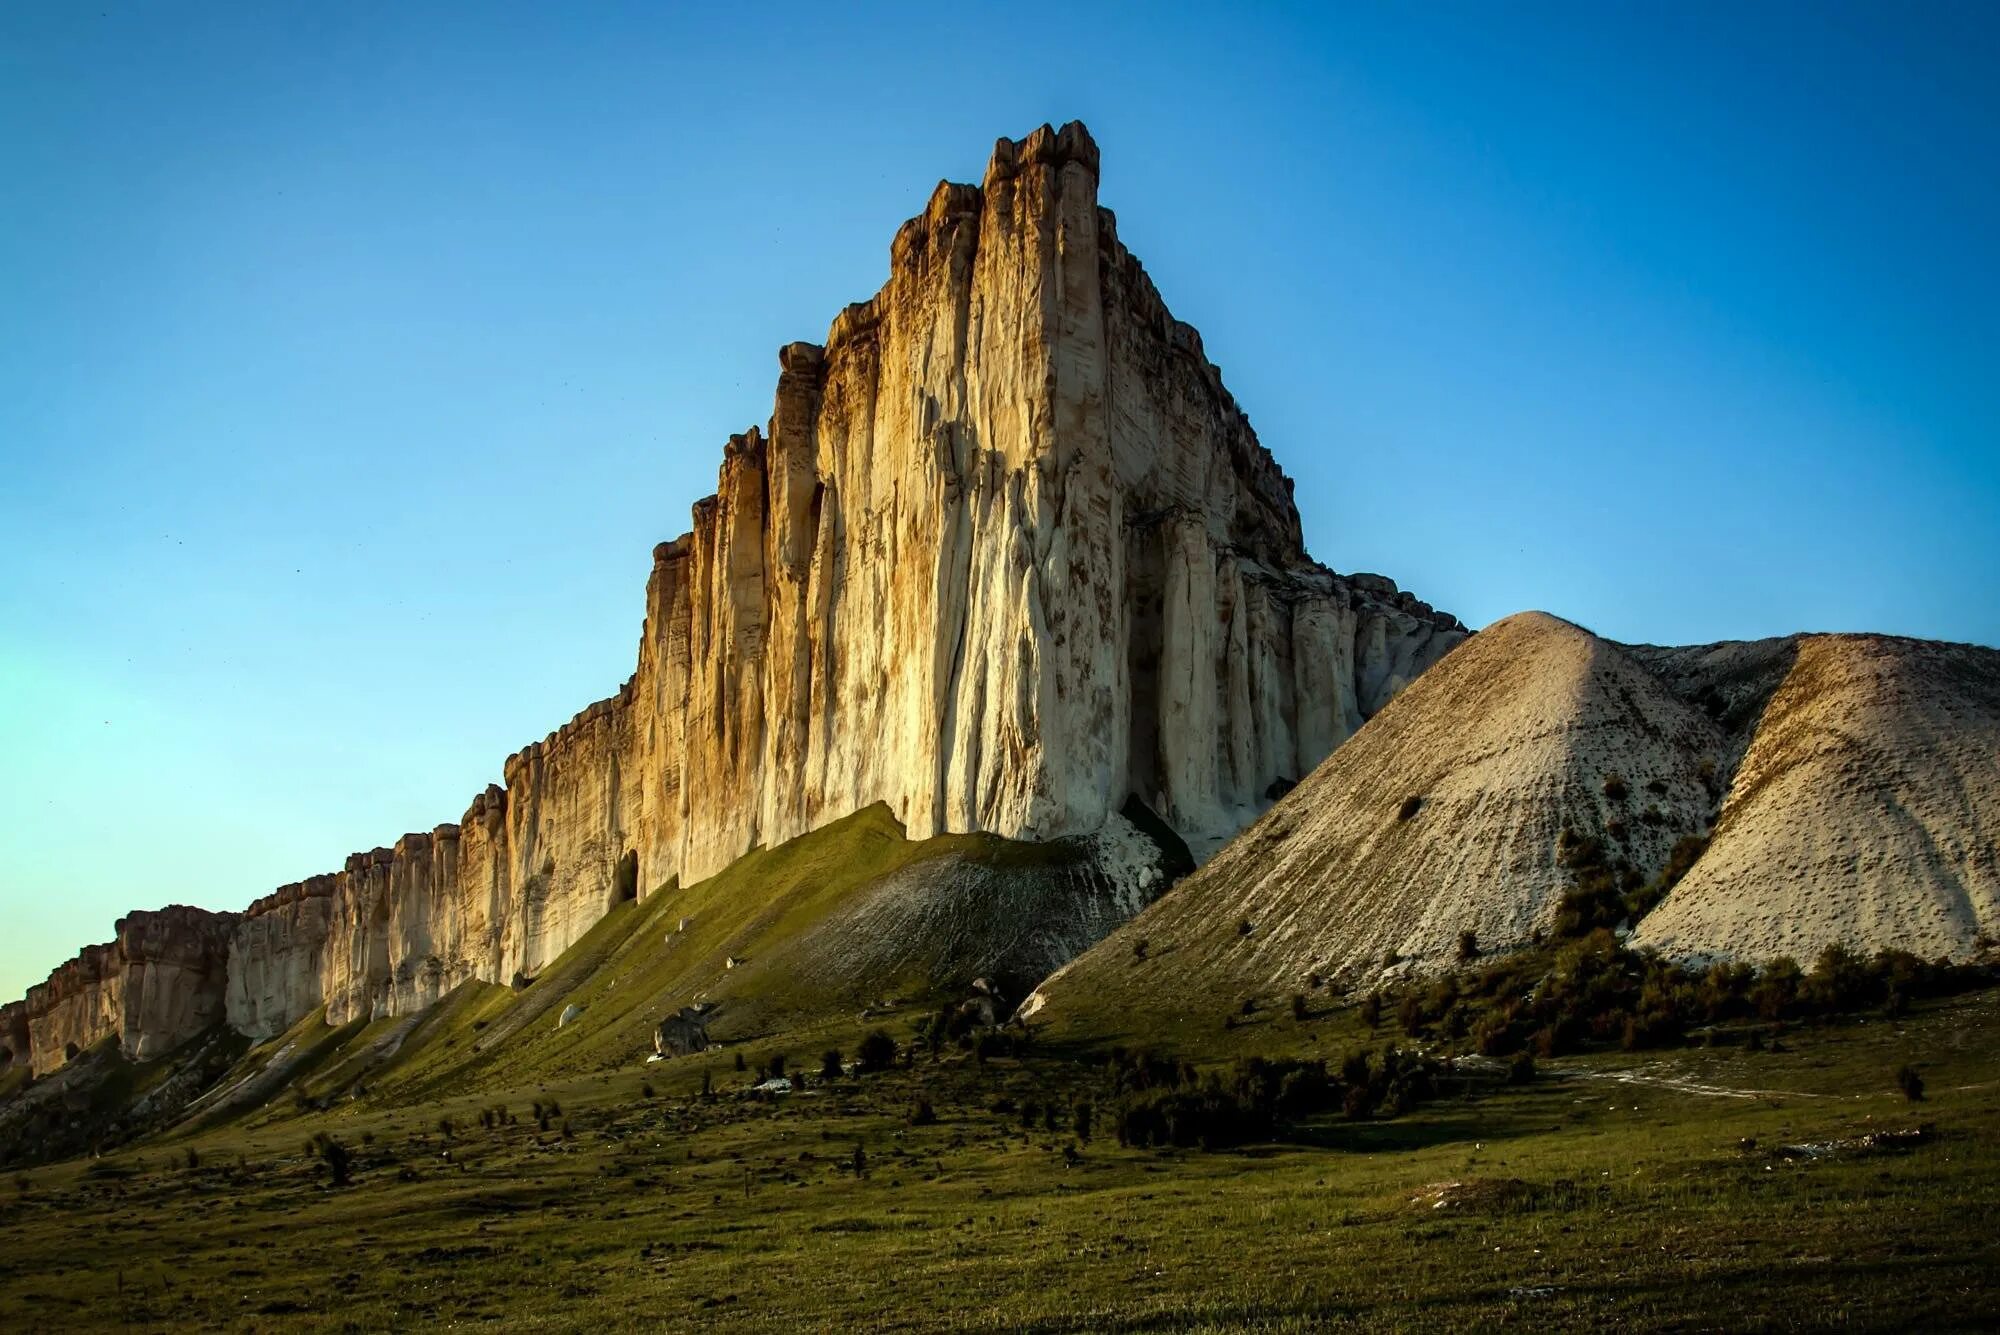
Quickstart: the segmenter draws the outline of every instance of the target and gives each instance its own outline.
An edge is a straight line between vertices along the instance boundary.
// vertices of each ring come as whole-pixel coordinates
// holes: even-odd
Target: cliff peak
[[[690,532],[654,547],[636,668],[620,690],[511,756],[458,823],[349,857],[341,871],[281,888],[226,928],[226,980],[192,970],[188,982],[240,1032],[267,1038],[321,1006],[331,1022],[419,1010],[464,981],[534,977],[624,897],[711,876],[742,857],[882,803],[913,840],[970,831],[1034,841],[1096,837],[1140,809],[1198,852],[1211,850],[1259,813],[1465,634],[1459,623],[1377,577],[1340,577],[1306,557],[1291,483],[1256,436],[1191,327],[1175,319],[1097,200],[1100,153],[1086,127],[1077,121],[997,142],[981,186],[941,182],[896,233],[881,290],[838,313],[823,344],[784,344],[769,420],[726,439],[715,494],[693,502]]]

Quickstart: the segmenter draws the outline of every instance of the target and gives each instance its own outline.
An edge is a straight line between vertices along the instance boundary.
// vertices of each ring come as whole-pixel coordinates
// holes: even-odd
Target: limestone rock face
[[[464,981],[529,979],[599,920],[636,873],[638,891],[708,877],[739,857],[883,801],[916,839],[952,830],[1038,840],[1096,835],[1134,797],[1203,855],[1246,824],[1467,632],[1381,576],[1338,577],[1305,556],[1290,483],[1258,440],[1190,327],[1174,319],[1098,199],[1099,151],[1080,124],[999,142],[980,186],[942,183],[893,240],[887,284],[837,317],[824,342],[782,348],[770,421],[727,441],[716,494],[694,505],[692,531],[655,549],[635,674],[620,691],[514,757],[458,823],[404,838],[254,903],[233,930],[225,1000],[233,1027],[267,1038],[323,1005],[330,1023],[418,1010]]]
[[[18,1059],[25,1051],[36,1075],[45,1074],[106,1037],[115,1035],[125,1056],[136,1061],[158,1058],[222,1019],[227,957],[235,916],[174,905],[156,912],[137,911],[117,921],[113,942],[87,947],[32,989],[17,1012],[6,1017],[7,1045]]]
[[[1759,960],[1786,954],[1807,965],[1828,945],[1909,950],[1926,958],[1975,958],[2000,934],[2000,653],[1988,648],[1871,635],[1810,635],[1765,651],[1762,658],[1782,673],[1751,734],[1706,852],[1657,909],[1638,925],[1634,944],[1685,957]]]
[[[880,800],[915,837],[973,829],[1038,840],[1093,832],[1133,794],[1158,811],[1198,850],[1211,849],[1266,807],[1273,784],[1294,782],[1465,632],[1385,579],[1343,580],[1306,559],[1289,483],[1252,431],[1189,327],[1174,320],[1097,200],[1098,150],[1080,124],[998,144],[981,188],[944,183],[894,240],[889,283],[836,319],[824,347],[786,347],[768,437],[754,428],[727,445],[717,496],[696,506],[692,534],[658,548],[633,696],[642,884],[707,876],[756,845],[778,842]]]
[[[12,1069],[16,1062],[27,1063],[30,1059],[30,1039],[25,1000],[0,1005],[0,1072]]]

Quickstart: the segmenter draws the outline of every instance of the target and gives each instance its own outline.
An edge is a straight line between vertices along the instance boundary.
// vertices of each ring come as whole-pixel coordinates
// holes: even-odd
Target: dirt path
[[[1792,1098],[1824,1099],[1859,1098],[1860,1095],[1837,1095],[1794,1090],[1736,1088],[1699,1082],[1688,1078],[1657,1074],[1646,1067],[1615,1071],[1565,1071],[1560,1073],[1564,1078],[1602,1081],[1664,1089],[1701,1096],[1752,1100]]]

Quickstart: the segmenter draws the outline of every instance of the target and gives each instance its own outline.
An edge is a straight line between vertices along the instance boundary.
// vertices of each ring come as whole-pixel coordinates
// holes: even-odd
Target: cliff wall
[[[1098,200],[1098,149],[1080,124],[998,143],[980,187],[943,183],[893,240],[887,284],[836,318],[825,342],[783,348],[771,418],[727,442],[716,494],[695,504],[691,532],[655,549],[635,674],[618,693],[513,757],[462,818],[260,899],[232,926],[221,1008],[240,1032],[269,1037],[322,1005],[330,1022],[418,1010],[468,978],[506,983],[535,975],[625,895],[710,876],[753,847],[778,843],[881,800],[917,839],[952,830],[1037,839],[1091,833],[1136,795],[1203,854],[1244,826],[1466,632],[1380,576],[1336,576],[1305,556],[1291,486],[1226,389],[1194,330],[1174,319]],[[109,1030],[83,969],[62,991],[65,1035]]]
[[[22,1039],[34,1074],[44,1074],[107,1036],[116,1036],[126,1057],[145,1061],[162,1055],[223,1019],[223,989],[236,915],[173,905],[157,912],[137,911],[117,921],[113,942],[87,947],[27,993],[26,1000],[4,1017],[8,1048],[19,1058]]]

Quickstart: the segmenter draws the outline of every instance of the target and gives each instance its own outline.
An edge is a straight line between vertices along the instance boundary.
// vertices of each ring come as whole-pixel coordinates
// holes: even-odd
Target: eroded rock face
[[[86,947],[42,983],[30,989],[17,1014],[6,1017],[7,1045],[20,1058],[24,1050],[36,1075],[45,1074],[108,1036],[116,1037],[125,1056],[137,1061],[158,1058],[223,1019],[223,992],[235,914],[217,914],[183,905],[156,911],[137,911],[117,921],[113,942]]]
[[[17,1064],[27,1064],[30,1059],[30,1041],[25,1000],[0,1005],[0,1072],[11,1070]]]
[[[244,1033],[269,1037],[323,1004],[329,1022],[414,1011],[468,979],[532,977],[610,909],[620,858],[636,853],[639,890],[707,877],[743,854],[885,801],[915,839],[960,830],[1039,840],[1096,834],[1134,796],[1203,854],[1242,827],[1466,632],[1380,576],[1338,577],[1305,556],[1290,483],[1258,440],[1189,326],[1174,320],[1098,200],[1098,149],[1080,124],[998,143],[981,186],[942,184],[893,240],[889,282],[835,319],[825,343],[784,347],[770,421],[727,442],[716,495],[695,504],[692,531],[655,549],[636,673],[619,692],[513,758],[462,818],[257,901],[235,928],[225,997],[229,1022]]]

